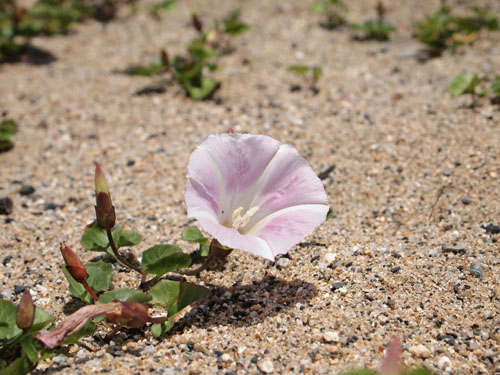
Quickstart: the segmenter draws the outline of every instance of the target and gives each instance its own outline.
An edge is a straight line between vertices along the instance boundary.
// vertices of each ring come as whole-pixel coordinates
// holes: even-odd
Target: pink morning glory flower
[[[197,219],[202,227],[223,245],[232,249],[240,249],[273,261],[276,255],[287,253],[290,248],[299,242],[325,220],[329,208],[325,191],[320,180],[307,163],[291,145],[282,144],[269,136],[244,134],[218,134],[207,137],[191,155],[188,166],[187,187],[185,197],[188,216]]]

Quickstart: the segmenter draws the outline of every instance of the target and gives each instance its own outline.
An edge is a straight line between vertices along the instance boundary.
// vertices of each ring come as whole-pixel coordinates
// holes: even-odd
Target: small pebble
[[[14,289],[14,293],[17,294],[22,293],[24,290],[30,288],[27,286],[18,286],[16,285]]]
[[[12,200],[8,197],[0,197],[0,215],[8,215],[12,213],[13,209],[13,204]]]
[[[500,233],[500,226],[491,224],[489,224],[484,227],[487,233],[493,234],[497,234]]]
[[[9,263],[12,258],[12,255],[8,255],[4,257],[2,261],[2,264],[5,266]]]
[[[340,342],[340,338],[338,332],[333,331],[329,331],[324,333],[323,338],[324,341],[329,343],[334,342]]]
[[[469,270],[471,275],[478,278],[482,278],[483,274],[482,268],[481,267],[477,265],[472,265]]]
[[[62,365],[66,363],[66,357],[63,353],[52,358],[52,361],[60,365]],[[86,363],[88,363],[92,362],[90,361]]]
[[[46,202],[48,203],[44,203],[43,208],[45,211],[52,210],[56,210],[57,208],[57,206],[52,202]]]
[[[431,357],[431,351],[425,346],[421,344],[418,344],[418,345],[410,347],[409,352],[413,355],[420,358],[427,358]]]
[[[133,160],[128,160],[126,165],[129,167],[133,166],[135,165],[135,161]]]
[[[326,253],[323,258],[324,262],[328,265],[332,264],[336,259],[336,255],[332,253]]]
[[[257,365],[260,370],[264,373],[271,373],[274,371],[274,367],[273,362],[272,362],[268,360],[263,360],[265,361],[259,361]]]
[[[290,259],[285,257],[284,257],[277,260],[276,265],[277,265],[284,268],[288,266],[290,262]]]
[[[331,287],[331,290],[334,291],[341,289],[345,284],[344,282],[334,282]]]
[[[225,362],[229,362],[231,360],[231,356],[227,353],[225,353],[221,356],[221,360]]]
[[[439,359],[438,364],[438,368],[442,370],[450,371],[452,368],[452,364],[450,359],[446,356],[443,356]]]
[[[401,270],[401,267],[400,266],[395,266],[397,267],[393,267],[391,270],[392,273],[395,273]]]
[[[462,197],[462,202],[464,205],[468,205],[473,202],[472,201],[470,198],[465,197],[463,199]],[[446,358],[448,357],[443,357]]]
[[[29,185],[22,185],[22,186],[19,191],[19,194],[23,196],[27,196],[32,194],[35,192],[35,188],[33,186]]]

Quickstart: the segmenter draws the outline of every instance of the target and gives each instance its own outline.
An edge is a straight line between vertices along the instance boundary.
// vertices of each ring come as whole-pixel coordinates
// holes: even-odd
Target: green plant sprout
[[[315,95],[319,93],[319,88],[318,90],[317,84],[322,75],[322,68],[318,66],[294,65],[288,67],[289,71],[305,79],[309,90]],[[296,88],[291,91],[298,91]],[[300,85],[296,87],[300,90]]]
[[[155,4],[149,8],[149,13],[153,16],[157,18],[158,18],[161,11],[169,11],[174,10],[177,6],[177,2],[174,0],[165,0]]]
[[[160,58],[148,65],[131,67],[125,71],[128,75],[141,76],[152,76],[166,73],[170,74],[170,81],[176,81],[185,91],[188,96],[195,100],[202,100],[210,98],[220,86],[221,82],[211,77],[207,77],[207,73],[214,72],[219,69],[216,61],[217,57],[228,53],[234,49],[231,45],[228,38],[248,31],[251,27],[240,20],[241,9],[231,11],[222,21],[217,21],[212,29],[205,30],[202,22],[196,13],[192,13],[192,24],[198,35],[188,44],[186,55],[178,55],[170,58],[164,49],[160,54]]]
[[[346,19],[345,17],[349,10],[346,4],[341,0],[319,0],[312,5],[310,9],[313,13],[320,14],[324,16],[324,20],[320,22],[320,26],[328,30],[332,30],[337,28],[346,24]]]
[[[495,96],[500,95],[500,75],[496,75],[495,80],[491,83],[491,87],[490,89],[491,91]]]
[[[469,72],[465,72],[453,78],[450,83],[448,88],[451,95],[455,97],[469,94],[472,98],[472,107],[475,107],[477,103],[477,97],[486,95],[484,91],[477,91],[477,87],[487,79],[484,77],[479,77],[477,74]]]
[[[10,120],[5,120],[0,123],[0,152],[8,151],[14,147],[12,140],[11,140],[17,132],[17,125],[14,121]]]
[[[384,20],[386,9],[382,2],[377,2],[376,7],[377,19],[372,19],[350,25],[352,29],[361,33],[361,36],[357,37],[361,40],[370,40],[385,41],[389,40],[390,34],[395,31],[395,27],[388,23]]]
[[[123,266],[140,274],[140,281],[135,289],[129,287],[113,289],[114,271],[112,265],[101,260],[84,264],[73,249],[64,244],[59,245],[65,265],[62,270],[68,282],[70,293],[86,305],[64,319],[60,324],[44,329],[49,326],[53,319],[49,314],[34,305],[29,290],[25,290],[18,307],[11,302],[0,298],[0,375],[24,374],[33,370],[38,362],[61,352],[60,346],[76,344],[81,337],[94,334],[99,323],[105,320],[115,326],[108,334],[109,338],[122,328],[139,328],[149,323],[154,336],[161,336],[172,328],[178,313],[187,306],[209,295],[208,289],[188,282],[171,280],[163,277],[170,272],[193,274],[193,270],[181,271],[191,265],[191,258],[178,247],[170,244],[159,244],[151,247],[144,251],[139,262],[124,256],[121,249],[138,245],[142,239],[136,229],[126,229],[121,225],[116,225],[116,215],[107,183],[100,165],[96,164],[95,184],[96,200],[95,212],[96,220],[86,228],[81,239],[81,246],[90,251],[106,253]],[[199,243],[204,255],[208,256],[211,246],[206,238],[195,228],[185,228],[184,238],[189,241]],[[167,315],[160,317],[151,317],[148,312],[149,307],[154,305],[163,308]]]
[[[438,56],[442,54],[444,50],[450,47],[454,50],[461,45],[471,43],[476,37],[475,33],[482,29],[491,30],[498,30],[499,26],[496,14],[481,8],[473,8],[474,16],[456,16],[452,14],[452,8],[448,5],[443,5],[424,20],[417,23],[417,37],[420,41],[428,46],[431,56]]]

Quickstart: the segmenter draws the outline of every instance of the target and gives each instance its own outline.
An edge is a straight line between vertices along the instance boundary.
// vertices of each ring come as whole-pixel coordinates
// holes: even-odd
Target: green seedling
[[[473,16],[457,16],[452,14],[452,8],[448,5],[443,5],[423,21],[417,23],[417,37],[420,41],[428,46],[431,56],[437,56],[441,55],[443,51],[450,47],[453,50],[462,45],[472,43],[477,37],[475,33],[483,29],[490,30],[498,30],[499,26],[496,14],[481,8],[473,8]]]
[[[320,26],[328,30],[332,30],[344,25],[347,23],[345,18],[348,11],[347,5],[341,0],[319,0],[314,3],[310,8],[313,13],[320,14],[324,16],[324,20],[320,22]]]
[[[386,9],[382,2],[378,1],[375,8],[377,15],[377,19],[368,20],[350,25],[351,28],[361,34],[357,39],[364,40],[372,40],[385,41],[389,40],[390,34],[395,31],[395,27],[388,23],[384,20],[386,12]]]
[[[484,77],[479,77],[477,74],[469,72],[465,72],[453,78],[450,83],[448,88],[451,95],[455,97],[465,95],[471,95],[472,99],[472,107],[476,106],[476,101],[478,96],[484,96],[485,93],[483,91],[479,92],[477,89],[480,84],[486,80]]]
[[[14,121],[10,120],[5,120],[0,123],[0,152],[8,151],[13,148],[14,145],[11,139],[14,137],[17,132],[17,125]]]
[[[308,89],[315,95],[320,92],[318,88],[317,84],[322,75],[322,68],[318,66],[294,65],[288,66],[288,70],[298,76],[303,77],[306,82]],[[297,91],[295,88],[291,91]]]
[[[174,0],[166,0],[159,2],[150,7],[149,12],[152,16],[157,17],[159,17],[160,12],[165,11],[170,11],[174,10],[177,6],[177,2]]]
[[[500,75],[496,75],[495,80],[492,82],[490,90],[492,94],[493,94],[496,96],[500,95]]]

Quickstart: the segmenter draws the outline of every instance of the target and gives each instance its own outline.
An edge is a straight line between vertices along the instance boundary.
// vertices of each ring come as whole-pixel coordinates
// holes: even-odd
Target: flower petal
[[[186,201],[189,218],[194,216],[191,212],[192,200],[196,194],[198,200],[205,201],[205,206],[210,207],[221,223],[230,223],[231,216],[235,208],[243,205],[238,203],[243,199],[250,200],[254,197],[247,194],[247,190],[259,177],[279,148],[279,142],[268,136],[243,134],[221,134],[208,136],[192,154],[188,166],[188,189],[186,195]],[[201,207],[201,201],[196,204]]]
[[[239,249],[270,260],[274,260],[273,252],[267,242],[261,238],[249,235],[242,235],[236,228],[229,228],[221,225],[213,218],[207,215],[196,216],[197,218],[203,228],[215,238],[223,245],[233,249]]]
[[[283,209],[294,206],[316,204],[328,206],[327,197],[322,184],[320,180],[308,164],[306,160],[302,158],[296,149],[289,145],[281,145],[278,151],[256,183],[253,201],[249,205],[250,207],[259,206],[259,210],[251,219],[247,226],[242,230],[245,233],[251,230],[253,226],[268,215]]]
[[[273,257],[279,254],[286,254],[290,248],[300,242],[304,237],[313,232],[315,228],[321,224],[325,219],[328,211],[328,206],[320,204],[308,204],[306,205],[301,205],[285,208],[267,216],[255,225],[247,234],[250,236],[256,236],[266,241],[271,249]]]

